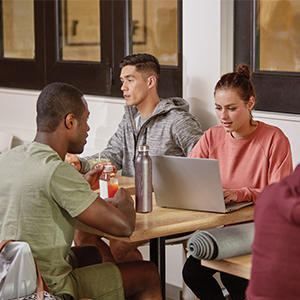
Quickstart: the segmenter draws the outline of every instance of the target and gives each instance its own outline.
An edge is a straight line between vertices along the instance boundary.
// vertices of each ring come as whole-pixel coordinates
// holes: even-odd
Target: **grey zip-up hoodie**
[[[197,119],[189,113],[189,105],[187,101],[181,98],[169,98],[167,99],[161,99],[160,103],[156,106],[152,114],[142,126],[139,131],[137,129],[140,117],[139,113],[135,106],[131,107],[125,106],[125,112],[116,132],[110,139],[106,148],[101,152],[100,157],[110,160],[113,165],[115,165],[118,170],[122,169],[122,176],[135,177],[134,161],[138,150],[138,145],[147,144],[149,147],[149,155],[160,155],[183,156],[188,156],[194,146],[198,141],[203,133],[201,126]],[[96,154],[90,157],[80,158],[82,166],[81,173],[86,173],[89,169],[88,159],[98,158],[99,154]]]

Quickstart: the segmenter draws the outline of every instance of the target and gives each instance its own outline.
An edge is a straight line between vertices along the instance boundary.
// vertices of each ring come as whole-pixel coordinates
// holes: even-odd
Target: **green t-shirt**
[[[62,161],[58,154],[49,146],[35,142],[14,148],[0,155],[0,239],[15,239],[21,241],[26,241],[30,245],[33,255],[36,259],[42,275],[51,289],[55,289],[56,284],[62,281],[72,270],[71,266],[65,261],[72,243],[76,226],[76,217],[92,204],[97,197],[96,193],[91,190],[87,182],[73,165]]]

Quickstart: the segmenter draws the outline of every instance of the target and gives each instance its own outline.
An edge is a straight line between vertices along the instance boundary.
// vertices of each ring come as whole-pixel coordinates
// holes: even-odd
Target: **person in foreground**
[[[220,168],[224,199],[225,203],[247,201],[255,203],[258,195],[266,185],[279,181],[293,171],[290,145],[288,139],[279,128],[253,120],[251,112],[255,104],[255,90],[250,78],[251,74],[248,65],[240,64],[235,72],[223,75],[216,85],[214,92],[216,113],[221,125],[213,127],[207,130],[191,152],[190,157],[218,159]],[[224,299],[221,288],[212,275],[217,271],[201,266],[200,260],[190,256],[183,267],[183,277],[185,282],[200,300],[211,299]],[[245,292],[248,282],[247,280],[221,272],[221,279],[233,300],[245,299]]]
[[[13,239],[28,242],[42,274],[52,293],[64,299],[80,299],[85,298],[94,299],[161,299],[160,283],[157,268],[152,262],[141,261],[120,264],[106,263],[98,263],[102,260],[91,252],[87,253],[84,248],[76,248],[72,251],[71,246],[74,236],[77,220],[92,227],[116,236],[130,236],[135,226],[135,214],[132,197],[123,189],[119,188],[114,198],[103,200],[90,188],[96,188],[103,167],[94,168],[83,177],[74,166],[63,161],[67,152],[78,154],[82,152],[88,136],[89,127],[87,123],[89,115],[87,104],[81,92],[73,86],[62,83],[54,83],[45,87],[40,94],[37,101],[37,131],[34,141],[15,148],[0,155],[0,175],[1,179],[0,188],[0,240]],[[68,263],[71,259],[79,265],[78,269]],[[92,247],[95,254],[99,253],[96,248]]]
[[[246,291],[247,298],[251,300],[282,300],[299,299],[300,291],[299,281],[300,275],[300,249],[299,245],[300,225],[300,165],[298,165],[293,173],[283,179],[279,182],[266,187],[257,199],[254,215],[255,225],[255,232],[254,241],[252,245],[252,262],[251,275],[248,287]]]
[[[149,54],[134,54],[124,58],[120,64],[121,71],[120,78],[122,84],[121,89],[126,102],[125,113],[116,133],[111,137],[106,148],[101,153],[101,158],[108,159],[118,170],[122,169],[122,176],[135,177],[134,163],[137,153],[138,145],[145,144],[149,145],[149,155],[158,155],[187,156],[188,155],[203,133],[200,125],[196,118],[188,112],[189,108],[188,102],[181,98],[173,98],[163,99],[159,98],[157,88],[160,75],[160,66],[158,60],[153,56]],[[126,243],[119,241],[110,240],[110,250],[106,243],[101,240],[101,237],[77,231],[75,237],[76,245],[91,244],[97,245],[100,250],[104,259],[108,261],[127,261],[131,260],[142,259],[140,252],[135,248],[143,243]],[[75,155],[68,155],[66,160],[74,164],[81,173],[85,173],[90,168],[87,159],[99,158],[99,153],[92,156],[78,159]]]

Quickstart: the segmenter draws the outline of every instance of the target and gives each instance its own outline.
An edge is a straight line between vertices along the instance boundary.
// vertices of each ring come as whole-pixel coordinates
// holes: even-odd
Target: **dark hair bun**
[[[249,80],[250,80],[251,74],[250,70],[248,65],[244,64],[240,64],[237,66],[237,70],[236,71],[238,75],[244,76]]]

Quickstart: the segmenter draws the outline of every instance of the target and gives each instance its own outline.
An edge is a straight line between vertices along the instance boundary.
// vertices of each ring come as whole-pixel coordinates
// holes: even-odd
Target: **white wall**
[[[201,122],[204,130],[218,123],[214,110],[213,89],[221,74],[232,70],[233,53],[232,49],[233,33],[232,25],[233,19],[232,0],[183,0],[183,90],[184,96],[189,102],[191,106],[191,111]],[[35,104],[39,91],[28,91],[22,90],[0,89],[0,129],[14,134],[13,146],[18,145],[24,142],[30,141],[34,138],[36,129],[35,124]],[[108,139],[116,129],[123,113],[124,100],[86,95],[91,114],[89,123],[91,128],[84,154],[91,154],[98,151],[104,147]],[[297,134],[300,130],[300,116],[296,115],[255,112],[254,116],[261,120],[281,128],[289,138],[291,142],[295,165],[300,162],[300,143]],[[174,285],[181,286],[181,273],[182,261],[177,257],[181,257],[182,246],[176,246],[173,255],[168,248],[168,269],[173,271],[167,273],[167,281]]]
[[[36,115],[36,100],[40,91],[35,91],[8,89],[0,88],[0,130],[9,132],[14,135],[13,146],[19,145],[25,142],[33,140],[36,132],[36,125],[35,121]],[[85,155],[93,154],[104,148],[110,136],[114,133],[123,114],[125,101],[122,99],[99,97],[89,95],[85,95],[86,100],[87,100],[90,112],[89,124],[91,128],[89,132],[89,136],[87,144],[85,147]]]
[[[204,130],[218,123],[214,110],[213,89],[221,74],[232,71],[233,59],[233,0],[184,0],[183,5],[183,90],[184,98],[188,100],[191,107],[191,111],[200,121]],[[0,130],[7,131],[14,134],[13,146],[33,139],[36,131],[35,122],[35,104],[39,91],[17,90],[0,88]],[[91,113],[89,123],[91,128],[84,154],[89,154],[97,152],[105,146],[108,139],[116,129],[123,113],[124,100],[116,98],[101,97],[86,95]],[[253,114],[258,119],[280,127],[290,139],[292,146],[295,166],[300,162],[300,143],[297,138],[297,130],[300,126],[300,120],[299,115],[266,113],[258,112]]]

